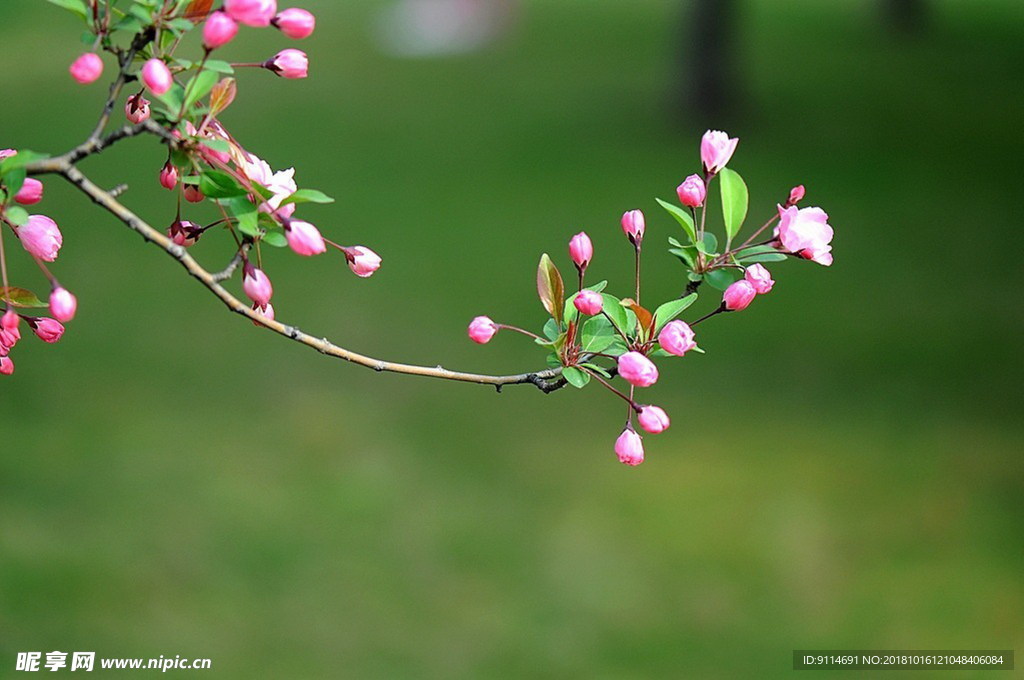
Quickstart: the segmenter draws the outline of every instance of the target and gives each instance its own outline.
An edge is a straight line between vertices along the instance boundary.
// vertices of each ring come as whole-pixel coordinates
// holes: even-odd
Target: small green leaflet
[[[659,199],[655,199],[670,215],[674,217],[687,234],[691,242],[696,242],[696,233],[693,219],[689,212],[684,209]]]
[[[47,0],[52,4],[70,11],[76,14],[84,21],[88,21],[89,17],[88,10],[83,0]]]
[[[566,367],[563,371],[563,375],[570,384],[581,389],[589,383],[591,376],[581,369],[574,367]]]
[[[0,288],[0,296],[5,300],[9,298],[12,305],[16,307],[31,308],[40,308],[47,307],[48,303],[41,300],[31,291],[23,288],[15,287]]]
[[[654,334],[656,335],[665,325],[674,319],[691,305],[698,297],[696,293],[692,293],[685,297],[667,302],[661,305],[654,312],[655,322]]]

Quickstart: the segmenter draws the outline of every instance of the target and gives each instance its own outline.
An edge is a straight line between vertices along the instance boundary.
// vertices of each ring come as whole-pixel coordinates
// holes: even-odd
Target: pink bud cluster
[[[762,261],[777,261],[781,252],[827,264],[831,263],[831,230],[825,213],[818,208],[796,208],[806,193],[802,185],[793,188],[776,216],[741,244],[732,244],[742,224],[728,223],[724,252],[716,252],[718,240],[705,232],[709,186],[717,176],[728,174],[729,189],[722,188],[723,204],[746,200],[746,191],[739,195],[734,188],[743,183],[736,173],[726,169],[740,141],[721,131],[707,130],[699,145],[703,174],[689,174],[675,190],[685,212],[661,202],[685,230],[689,245],[670,237],[673,253],[686,264],[690,273],[684,294],[651,312],[640,304],[640,263],[642,246],[650,223],[641,209],[628,210],[619,221],[635,255],[635,286],[629,298],[620,299],[600,292],[605,284],[584,289],[584,278],[594,258],[594,246],[588,234],[580,231],[569,239],[568,253],[578,273],[579,288],[566,305],[563,319],[559,297],[566,284],[545,254],[538,270],[538,294],[551,316],[541,336],[478,315],[466,329],[471,340],[482,345],[489,342],[500,329],[510,329],[532,337],[539,344],[550,348],[549,365],[561,364],[562,380],[580,388],[595,380],[630,404],[630,415],[613,448],[621,463],[634,466],[644,462],[644,441],[638,430],[655,435],[669,429],[672,420],[662,407],[634,401],[635,390],[654,386],[661,376],[655,358],[682,357],[693,351],[699,352],[693,326],[719,313],[745,309],[757,296],[769,294],[776,283]],[[691,323],[675,318],[694,301],[700,284],[721,285],[738,269],[743,277],[726,286],[718,308]],[[758,243],[755,239],[778,218],[773,237]],[[628,393],[618,390],[608,381],[619,377],[629,386]],[[615,367],[602,367],[593,363],[599,359],[614,359]]]

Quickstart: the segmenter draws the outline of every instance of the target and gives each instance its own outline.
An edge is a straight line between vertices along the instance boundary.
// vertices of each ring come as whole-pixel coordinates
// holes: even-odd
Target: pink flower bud
[[[471,340],[479,344],[487,344],[499,330],[497,325],[487,316],[478,316],[472,320],[468,327],[468,334]]]
[[[350,269],[358,276],[362,278],[366,278],[372,275],[380,266],[382,261],[380,257],[371,250],[362,246],[355,246],[343,249]]]
[[[325,241],[317,228],[310,223],[298,220],[293,220],[285,223],[285,232],[288,243],[292,250],[300,255],[309,256],[324,253],[326,249]]]
[[[645,230],[645,220],[644,215],[641,210],[631,210],[623,214],[621,222],[624,233],[628,236],[631,242],[635,245],[641,242],[643,238]]]
[[[632,385],[639,387],[649,387],[657,381],[659,376],[657,368],[653,362],[645,356],[635,351],[623,353],[618,359],[618,373],[621,377]]]
[[[584,232],[580,232],[572,237],[569,243],[569,251],[571,258],[578,269],[585,270],[592,259],[593,255],[593,245],[588,235]]]
[[[295,8],[291,8],[283,11],[276,16],[271,23],[289,38],[296,39],[303,39],[312,34],[315,28],[315,18],[313,14],[303,9]]]
[[[8,309],[0,318],[0,327],[7,331],[17,329],[20,322],[20,316],[12,309]]]
[[[658,336],[658,341],[662,349],[676,356],[683,356],[689,351],[695,348],[696,344],[694,340],[694,332],[689,325],[682,321],[678,320],[674,320],[663,327]]]
[[[745,272],[744,277],[753,287],[758,294],[765,294],[771,291],[775,283],[767,269],[762,265],[758,263],[748,267]]]
[[[0,354],[6,356],[9,352],[18,342],[21,338],[20,330],[16,326],[10,329],[0,327]]]
[[[199,226],[192,222],[187,220],[177,220],[168,227],[167,233],[168,237],[177,245],[188,248],[195,244],[200,238],[202,234],[202,230]]]
[[[745,279],[740,279],[729,286],[724,292],[723,299],[726,309],[733,311],[737,311],[747,308],[757,293],[753,285]]]
[[[789,206],[795,205],[803,199],[805,195],[805,189],[803,185],[799,185],[791,189],[791,190],[787,204]]]
[[[23,205],[32,205],[41,201],[43,196],[43,186],[42,182],[34,178],[29,177],[25,179],[21,188],[15,196],[15,201]]]
[[[14,370],[14,363],[9,357],[5,356],[0,356],[0,374],[5,375],[9,375],[13,374]]]
[[[164,94],[170,90],[173,84],[173,77],[167,65],[161,60],[156,58],[152,58],[145,62],[142,68],[141,75],[144,84],[155,94],[159,96]]]
[[[264,63],[264,67],[281,77],[292,79],[299,79],[306,78],[308,74],[308,59],[306,54],[300,50],[289,48],[280,52],[268,61]]]
[[[69,68],[69,72],[74,79],[81,84],[88,84],[93,82],[101,76],[104,68],[102,60],[96,53],[85,53],[76,59]]]
[[[62,235],[56,223],[48,217],[41,215],[30,215],[26,223],[18,228],[16,232],[23,246],[28,252],[44,261],[51,262],[55,260],[62,245]]]
[[[207,50],[211,50],[216,49],[231,42],[237,34],[238,26],[235,20],[223,12],[219,11],[214,11],[207,19],[203,28],[203,43]]]
[[[178,178],[178,172],[176,167],[169,160],[163,167],[159,175],[159,181],[162,186],[168,190],[173,190],[177,186]]]
[[[224,9],[230,17],[239,22],[252,27],[268,27],[277,11],[277,0],[225,0]]]
[[[30,322],[33,332],[43,341],[50,344],[58,342],[65,331],[65,327],[61,323],[54,319],[46,317],[37,317]]]
[[[7,158],[17,155],[17,150],[8,148],[0,150],[0,160],[4,160]]]
[[[247,262],[243,271],[243,289],[245,293],[253,302],[262,307],[267,305],[272,297],[273,291],[272,285],[266,274],[260,269],[255,268]]]
[[[708,130],[702,137],[701,146],[701,157],[705,170],[710,174],[715,174],[725,167],[731,158],[738,144],[738,138],[729,138],[725,132]]]
[[[677,194],[682,205],[693,208],[699,207],[703,205],[706,197],[706,187],[704,181],[699,175],[693,174],[686,178],[683,183],[677,187]]]
[[[140,94],[136,94],[128,97],[125,108],[125,114],[127,119],[132,123],[137,124],[147,120],[150,116],[150,102]]]
[[[603,306],[603,298],[601,294],[591,290],[582,290],[574,297],[574,305],[579,312],[592,316],[601,313]]]
[[[56,320],[62,322],[67,322],[73,319],[75,315],[77,307],[77,300],[75,296],[65,289],[59,286],[51,292],[49,300],[49,308],[51,313]]]
[[[777,230],[778,237],[785,249],[793,253],[801,253],[806,250],[820,254],[820,260],[826,260],[831,263],[830,249],[829,245],[834,235],[832,227],[828,223],[828,216],[821,208],[813,207],[799,209],[793,205],[785,208],[779,207],[780,220]],[[808,257],[817,261],[814,257]]]
[[[253,304],[252,309],[269,320],[275,320],[275,311],[273,305],[268,302],[265,306],[261,306],[255,303]],[[254,320],[252,324],[258,327],[262,327],[265,325]]]
[[[614,448],[620,462],[627,465],[634,466],[641,464],[644,460],[644,451],[641,437],[630,427],[626,427],[616,440]]]
[[[205,197],[197,185],[187,184],[184,188],[183,192],[185,200],[191,203],[198,203],[203,201]]]
[[[670,419],[664,410],[659,407],[650,405],[642,406],[638,420],[643,429],[649,433],[656,434],[663,432],[670,426]]]

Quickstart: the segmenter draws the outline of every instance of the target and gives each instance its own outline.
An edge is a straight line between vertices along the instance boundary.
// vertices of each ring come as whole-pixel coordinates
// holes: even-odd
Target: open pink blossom
[[[230,17],[239,22],[252,27],[268,27],[277,12],[277,0],[224,0],[224,9]]]
[[[0,327],[0,354],[6,356],[15,345],[20,341],[21,337],[20,329],[16,326],[10,329]]]
[[[276,15],[270,23],[276,27],[284,34],[288,37],[294,39],[304,39],[313,33],[315,28],[315,18],[313,14],[306,10],[297,8],[288,8]]]
[[[574,299],[574,305],[577,310],[584,314],[593,316],[601,313],[603,306],[603,298],[601,294],[594,291],[585,289],[579,292]]]
[[[323,237],[318,229],[310,223],[299,220],[290,220],[285,223],[285,232],[288,243],[292,250],[299,255],[308,256],[317,255],[326,251],[326,245]]]
[[[380,267],[382,260],[375,252],[363,246],[354,246],[342,250],[345,254],[349,268],[358,276],[362,278],[366,278],[370,276]]]
[[[91,52],[82,54],[69,66],[69,71],[74,80],[82,84],[88,84],[93,82],[101,76],[104,68],[102,60],[97,54]]]
[[[658,337],[658,341],[662,349],[676,356],[683,356],[689,351],[693,349],[697,346],[694,340],[695,334],[691,327],[686,323],[680,320],[674,320],[665,325],[660,332]]]
[[[571,238],[569,244],[569,251],[571,258],[578,269],[585,270],[592,259],[594,250],[591,240],[585,232],[580,232]]]
[[[649,433],[656,434],[663,432],[670,426],[670,419],[664,410],[659,407],[650,405],[645,405],[641,409],[638,420],[643,429]]]
[[[723,301],[727,310],[734,311],[738,311],[746,308],[753,300],[757,293],[753,285],[748,281],[744,279],[740,279],[729,286],[723,293]]]
[[[641,353],[634,351],[623,353],[618,359],[618,373],[621,377],[632,385],[639,387],[647,387],[654,384],[658,380],[659,374],[657,368],[653,362]]]
[[[488,316],[478,316],[472,320],[467,329],[469,338],[479,344],[487,344],[499,330],[497,325]]]
[[[30,215],[26,223],[17,228],[17,234],[23,246],[28,252],[44,261],[50,262],[55,261],[62,245],[62,235],[56,223],[48,217],[41,215]]]
[[[767,269],[759,263],[755,263],[745,270],[744,277],[753,287],[758,294],[765,294],[771,291],[775,283]]]
[[[803,250],[799,253],[801,257],[815,262],[824,266],[831,266],[833,262],[833,257],[831,253],[831,246],[826,246],[819,248],[811,248]]]
[[[814,252],[826,251],[834,235],[832,227],[828,223],[828,216],[820,207],[811,207],[799,209],[795,206],[784,207],[779,206],[780,221],[777,230],[777,235],[783,246],[788,252],[797,253],[807,250]]]
[[[296,208],[294,203],[282,206],[283,201],[296,192],[298,188],[294,178],[295,172],[294,168],[274,172],[268,163],[262,159],[250,153],[246,153],[243,160],[242,170],[250,180],[259,184],[266,188],[272,195],[265,203],[261,203],[258,208],[261,212],[274,213],[281,217],[288,218],[292,216]]]
[[[77,308],[77,298],[63,287],[57,286],[51,293],[49,300],[49,308],[51,313],[55,319],[61,322],[68,322],[74,318]]]
[[[289,48],[279,52],[273,57],[264,63],[264,67],[281,77],[292,79],[299,79],[306,78],[308,74],[308,58],[306,54],[300,50]]]
[[[627,465],[634,466],[641,464],[644,460],[644,450],[641,437],[630,427],[626,427],[616,440],[614,448],[620,462]]]
[[[168,67],[161,59],[155,58],[151,58],[142,66],[141,77],[145,85],[155,94],[159,96],[168,92],[171,88],[174,82],[173,77]]]
[[[729,138],[727,133],[720,131],[709,130],[703,135],[700,148],[702,161],[705,169],[709,174],[716,174],[725,167],[733,155],[738,144],[739,138]]]
[[[699,207],[704,204],[706,196],[706,187],[704,181],[699,175],[694,174],[687,177],[677,188],[677,194],[680,201],[684,206],[694,208]]]
[[[35,178],[29,177],[24,180],[22,187],[15,196],[15,201],[23,205],[34,205],[42,200],[44,188],[42,182]]]
[[[125,107],[125,113],[127,120],[135,124],[138,124],[148,119],[151,115],[150,102],[140,94],[136,94],[128,97]]]
[[[235,20],[223,11],[215,11],[209,15],[203,27],[203,44],[209,50],[217,49],[231,42],[235,37],[238,31],[238,26]]]

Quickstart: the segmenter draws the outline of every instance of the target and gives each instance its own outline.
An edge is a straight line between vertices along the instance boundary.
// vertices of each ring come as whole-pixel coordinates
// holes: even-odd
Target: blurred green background
[[[17,374],[0,382],[0,676],[12,675],[16,651],[91,650],[102,656],[211,657],[214,678],[771,677],[788,675],[794,648],[1024,648],[1024,430],[1021,419],[1021,113],[1024,108],[1024,12],[1018,0],[935,1],[922,32],[904,37],[886,28],[872,2],[748,0],[739,6],[739,106],[719,125],[742,139],[732,165],[751,185],[751,222],[762,222],[791,185],[802,182],[836,227],[834,268],[789,261],[774,267],[778,286],[748,310],[699,327],[705,355],[668,363],[648,398],[673,415],[672,430],[647,440],[647,463],[633,470],[614,461],[621,405],[596,387],[544,395],[527,386],[504,390],[375,373],[323,357],[235,318],[173,262],[54,178],[40,209],[61,223],[66,243],[54,271],[80,299],[80,312],[57,347],[26,339],[16,349]],[[632,262],[617,217],[628,208],[648,211],[648,243],[659,245],[678,228],[654,204],[697,166],[698,137],[710,123],[678,109],[682,4],[665,0],[529,0],[513,33],[481,53],[429,60],[390,59],[374,49],[366,29],[381,2],[309,0],[319,31],[302,45],[312,59],[311,78],[296,82],[247,71],[224,123],[252,150],[340,200],[302,211],[336,241],[367,244],[384,256],[384,267],[370,280],[355,279],[337,257],[302,259],[277,250],[266,257],[279,318],[374,356],[491,373],[539,368],[544,356],[526,341],[502,334],[486,347],[471,345],[463,328],[474,314],[536,328],[544,321],[532,278],[541,251],[567,267],[567,237],[584,228],[596,242],[595,272],[624,295]],[[80,50],[75,18],[41,1],[4,2],[1,145],[59,152],[85,138],[106,88],[75,86],[65,68]],[[170,221],[174,204],[155,181],[164,154],[153,140],[140,138],[82,165],[102,186],[130,182],[124,201],[160,226]],[[679,263],[653,244],[646,261],[645,295],[666,299],[682,287]],[[275,32],[243,31],[229,58],[254,61],[290,44]],[[213,269],[231,254],[225,235],[212,233],[192,252]],[[43,288],[30,263],[16,251],[10,258],[14,281]]]

